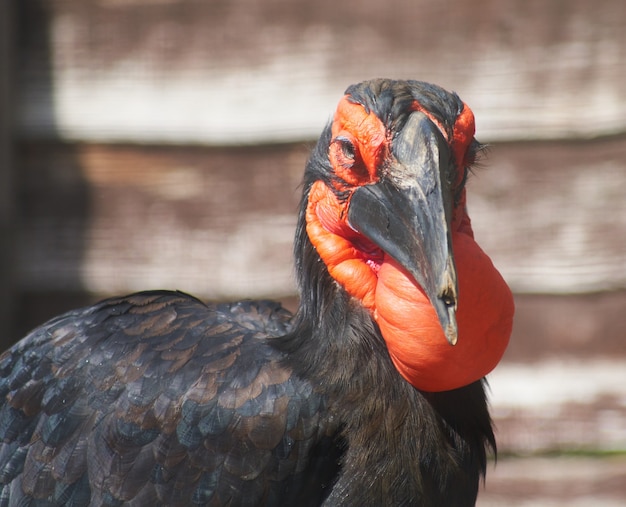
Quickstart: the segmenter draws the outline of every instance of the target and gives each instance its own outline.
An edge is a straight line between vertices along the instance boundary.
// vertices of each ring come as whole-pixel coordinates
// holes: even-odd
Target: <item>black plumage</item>
[[[304,196],[296,235],[295,255],[301,302],[295,317],[274,302],[245,301],[228,304],[206,304],[181,292],[153,291],[112,299],[59,316],[36,329],[0,358],[0,505],[134,505],[355,505],[474,505],[488,447],[496,449],[482,380],[453,391],[434,393],[421,392],[402,379],[391,362],[377,325],[365,308],[334,281],[305,233],[304,220],[307,193],[314,180],[331,178],[327,152],[331,133],[327,127],[313,152],[305,173]],[[367,98],[380,117],[397,118],[403,104],[393,98],[393,87],[382,100],[376,83],[352,91]],[[441,118],[460,105],[438,89],[432,101],[444,109]]]
[[[27,497],[55,505],[88,505],[79,499],[89,499],[97,505],[117,505],[125,501],[140,505],[226,504],[234,498],[237,504],[257,505],[290,494],[282,479],[292,477],[290,487],[296,491],[302,488],[312,500],[321,496],[323,487],[316,483],[323,474],[309,474],[307,456],[312,452],[327,456],[337,430],[326,415],[325,398],[283,364],[283,354],[268,344],[267,337],[284,335],[288,330],[290,315],[277,304],[263,301],[208,306],[183,293],[161,291],[140,293],[125,298],[111,299],[85,309],[74,311],[52,320],[27,337],[2,357],[0,393],[7,399],[0,411],[0,433],[4,439],[0,453],[1,504],[14,506]]]

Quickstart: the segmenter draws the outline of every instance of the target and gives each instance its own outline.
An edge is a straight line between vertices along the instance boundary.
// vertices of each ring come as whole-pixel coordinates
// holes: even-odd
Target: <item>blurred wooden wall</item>
[[[16,294],[14,282],[15,261],[14,252],[16,221],[15,210],[15,191],[14,178],[16,171],[13,160],[14,139],[13,134],[13,59],[15,51],[13,25],[13,3],[3,1],[0,5],[0,334],[0,344],[5,346],[9,341],[14,330],[13,326],[16,308],[14,301]]]
[[[281,298],[294,296],[291,245],[301,177],[307,153],[347,85],[363,79],[382,76],[432,81],[457,92],[476,112],[479,140],[492,144],[489,156],[471,183],[470,207],[477,236],[517,293],[518,313],[511,357],[531,357],[540,341],[585,349],[603,344],[602,349],[625,354],[626,293],[626,4],[622,0],[568,1],[545,0],[373,2],[200,0],[25,0],[2,3],[0,14],[15,36],[2,38],[1,71],[14,73],[14,89],[3,88],[1,140],[4,154],[0,164],[3,206],[0,210],[3,230],[2,297],[15,307],[2,320],[4,347],[29,328],[58,312],[107,295],[147,288],[178,288],[211,299],[263,296]],[[566,338],[553,332],[563,320],[573,323]],[[7,125],[8,108],[15,108],[15,121]],[[585,325],[575,325],[584,307]]]

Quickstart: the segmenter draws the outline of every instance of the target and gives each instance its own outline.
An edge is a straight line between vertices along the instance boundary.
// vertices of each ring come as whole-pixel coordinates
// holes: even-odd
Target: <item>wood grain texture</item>
[[[494,144],[484,170],[479,169],[471,185],[473,195],[469,204],[479,242],[492,257],[516,292],[533,293],[582,293],[626,288],[626,141],[623,136],[582,142],[549,142]]]
[[[347,85],[375,77],[411,78],[434,82],[458,92],[480,118],[479,133],[484,140],[590,137],[626,130],[626,4],[620,0],[576,1],[506,0],[500,2],[451,0],[441,2],[392,0],[388,2],[298,2],[275,0],[254,4],[241,0],[210,2],[191,1],[69,0],[64,1],[24,0],[19,8],[27,13],[28,26],[45,27],[49,18],[49,37],[41,30],[24,30],[20,54],[19,126],[23,135],[97,141],[124,141],[229,144],[312,139],[318,134]]]
[[[116,293],[140,289],[178,286],[182,289],[213,298],[251,297],[262,295],[278,296],[295,292],[292,277],[292,247],[298,199],[298,190],[306,155],[302,146],[286,146],[279,148],[255,148],[225,151],[181,148],[159,149],[132,147],[55,145],[24,145],[22,152],[25,167],[22,199],[24,220],[21,232],[19,273],[23,288],[52,289],[63,286],[69,290],[84,287],[96,293]]]
[[[339,430],[326,411],[326,397],[314,391],[314,387],[282,362],[286,357],[270,345],[271,339],[289,332],[291,315],[275,303],[249,302],[208,306],[182,293],[160,291],[135,294],[127,298],[118,298],[57,317],[0,356],[0,435],[0,487],[4,504],[31,503],[44,497],[52,505],[119,505],[125,502],[140,505],[285,505],[300,497],[317,506],[327,494],[330,474],[316,473],[316,466],[336,474],[336,453],[315,455],[324,446],[332,447],[331,438]]]
[[[216,149],[196,147],[157,147],[24,143],[18,151],[23,164],[20,199],[22,220],[17,271],[21,290],[86,290],[98,294],[112,294],[150,288],[176,288],[215,299],[262,296],[279,297],[293,294],[292,245],[300,181],[309,146],[300,144]],[[482,167],[469,180],[469,208],[478,241],[492,258],[517,293],[578,293],[626,288],[626,143],[623,136],[592,141],[494,144]]]

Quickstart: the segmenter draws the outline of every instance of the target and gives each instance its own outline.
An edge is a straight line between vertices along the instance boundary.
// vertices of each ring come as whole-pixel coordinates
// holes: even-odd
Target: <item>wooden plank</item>
[[[493,463],[488,466],[486,484],[479,491],[476,507],[555,507],[559,506],[576,507],[599,506],[604,507],[623,507],[626,496],[626,457],[618,452],[613,454],[591,453],[569,454],[559,455],[555,453],[538,457],[534,456],[499,456],[497,463]]]
[[[391,0],[387,2],[322,0],[306,4],[284,0],[253,3],[243,0],[224,2],[189,2],[130,0],[70,0],[44,3],[49,9],[51,55],[37,30],[28,30],[21,50],[19,119],[22,135],[82,140],[230,144],[313,139],[324,125],[347,84],[378,76],[423,79],[457,91],[477,113],[479,133],[484,140],[500,140],[589,137],[626,131],[626,3],[621,0],[572,0],[565,5],[558,0],[447,1],[443,2]],[[50,67],[55,80],[50,83],[40,70]],[[40,0],[24,0],[25,9]]]
[[[302,145],[230,150],[190,148],[146,148],[127,146],[21,144],[20,154],[24,165],[23,195],[24,213],[19,245],[20,252],[19,279],[23,290],[87,290],[101,295],[150,288],[177,288],[212,298],[276,296],[294,293],[291,268],[293,234],[297,211],[298,191],[307,151]]]
[[[516,309],[513,333],[503,361],[510,364],[537,363],[552,361],[577,362],[588,360],[604,361],[626,359],[626,341],[623,336],[626,325],[626,290],[588,294],[555,294],[551,295],[535,294],[515,294]]]
[[[626,379],[626,362],[623,357],[610,360],[599,360],[589,357],[576,361],[565,359],[519,364],[501,363],[490,376],[492,414],[498,429],[499,449],[514,454],[524,454],[573,451],[577,452],[618,451],[626,448],[626,404],[624,400],[624,383]]]
[[[474,182],[470,183],[473,194],[469,204],[477,238],[517,293],[579,293],[623,289],[626,285],[626,141],[623,136],[582,142],[546,142],[494,144],[486,162],[487,170],[478,169]]]
[[[174,287],[214,298],[293,295],[291,249],[301,177],[310,146],[297,144],[242,148],[158,147],[22,143],[19,154],[22,161],[22,228],[20,232],[18,272],[20,287],[29,290],[86,289],[94,293],[107,294],[156,287]],[[584,142],[545,142],[493,145],[484,169],[479,169],[469,182],[469,205],[476,236],[517,293],[575,293],[626,289],[626,149],[624,136]]]

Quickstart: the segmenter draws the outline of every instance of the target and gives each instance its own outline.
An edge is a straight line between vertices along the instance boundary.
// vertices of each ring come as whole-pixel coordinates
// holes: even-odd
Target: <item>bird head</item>
[[[354,85],[347,89],[307,166],[303,212],[308,239],[336,283],[369,312],[379,328],[395,367],[404,378],[419,390],[440,391],[458,388],[480,379],[495,367],[507,346],[512,326],[513,304],[510,290],[487,256],[474,240],[466,205],[465,181],[480,145],[474,138],[474,114],[456,95],[434,85],[416,81],[373,80]]]

